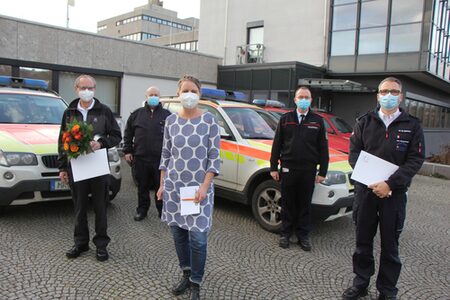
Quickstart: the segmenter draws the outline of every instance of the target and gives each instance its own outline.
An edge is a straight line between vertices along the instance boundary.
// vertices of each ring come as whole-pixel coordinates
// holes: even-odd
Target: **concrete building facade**
[[[296,1],[244,0],[202,0],[199,34],[199,51],[205,53],[223,57],[223,66],[218,66],[218,88],[245,91],[250,100],[255,98],[278,99],[293,108],[293,93],[298,85],[310,85],[315,99],[314,105],[342,117],[352,125],[356,117],[376,107],[377,84],[386,76],[393,75],[403,80],[405,99],[402,105],[409,113],[421,119],[425,130],[428,155],[437,154],[450,145],[450,50],[449,25],[450,5],[448,0],[318,0],[314,1],[300,0]]]
[[[107,37],[69,29],[34,23],[8,17],[0,16],[0,75],[28,77],[48,80],[53,90],[57,91],[68,102],[76,97],[73,87],[74,79],[80,74],[89,74],[95,77],[97,81],[97,87],[96,96],[110,107],[116,114],[122,116],[124,123],[131,112],[142,105],[146,89],[153,85],[160,87],[162,95],[175,95],[178,79],[185,74],[190,74],[199,78],[205,86],[216,87],[217,69],[220,59],[209,55],[205,55],[116,38]]]

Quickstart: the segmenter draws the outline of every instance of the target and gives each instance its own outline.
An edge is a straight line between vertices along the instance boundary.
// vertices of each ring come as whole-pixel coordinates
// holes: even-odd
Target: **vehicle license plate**
[[[70,189],[69,185],[62,182],[63,181],[56,180],[52,180],[51,183],[51,188],[50,186],[51,191],[55,191],[68,190]]]

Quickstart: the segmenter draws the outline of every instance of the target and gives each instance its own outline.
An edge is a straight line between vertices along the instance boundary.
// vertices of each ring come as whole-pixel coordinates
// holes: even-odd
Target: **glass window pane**
[[[40,79],[44,80],[48,82],[48,86],[51,90],[52,88],[52,72],[51,70],[35,68],[21,67],[19,69],[19,77],[27,78]]]
[[[354,55],[355,51],[355,29],[350,31],[332,32],[332,36],[331,55],[335,56],[344,55]]]
[[[257,27],[253,28],[249,28],[249,44],[263,44],[264,32],[264,27]]]
[[[333,30],[354,29],[356,26],[357,4],[351,4],[353,5],[349,5],[334,7],[333,22]]]
[[[387,8],[388,0],[379,0],[377,1],[363,2],[361,8],[361,19],[360,24],[361,28],[367,27],[382,26],[387,24]]]
[[[354,3],[358,1],[356,0],[334,0],[334,5],[345,4],[350,3]]]
[[[380,27],[382,28],[360,29],[359,48],[359,54],[364,54],[385,53],[385,49],[386,27]]]
[[[11,76],[12,74],[12,70],[11,66],[7,65],[0,65],[0,75],[7,76]]]
[[[391,24],[397,24],[413,22],[418,22],[422,21],[423,13],[423,0],[396,0],[392,2]]]
[[[419,51],[420,47],[421,29],[422,24],[418,23],[416,24],[401,25],[395,26],[391,26],[391,29],[389,45],[389,52],[391,53],[406,52],[410,52]]]
[[[417,112],[418,102],[413,100],[410,100],[407,110],[408,113],[413,116],[418,117]]]

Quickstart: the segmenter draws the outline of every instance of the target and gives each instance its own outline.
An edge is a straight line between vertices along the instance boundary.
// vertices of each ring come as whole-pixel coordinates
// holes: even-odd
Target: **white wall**
[[[226,66],[235,64],[236,47],[247,43],[247,22],[264,21],[264,46],[266,47],[264,56],[265,62],[299,61],[318,66],[324,65],[326,61],[326,41],[328,21],[329,0],[275,0],[201,0],[201,4],[199,36],[199,52],[224,57]],[[226,40],[226,47],[222,46]]]

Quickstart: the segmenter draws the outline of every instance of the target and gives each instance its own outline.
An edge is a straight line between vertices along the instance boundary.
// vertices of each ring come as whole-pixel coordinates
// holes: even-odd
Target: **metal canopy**
[[[356,92],[371,93],[376,92],[376,89],[365,86],[360,83],[348,80],[340,79],[331,79],[309,78],[301,78],[297,81],[299,86],[309,86],[307,87],[337,92]]]

